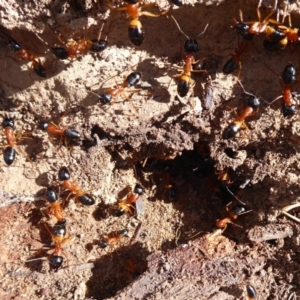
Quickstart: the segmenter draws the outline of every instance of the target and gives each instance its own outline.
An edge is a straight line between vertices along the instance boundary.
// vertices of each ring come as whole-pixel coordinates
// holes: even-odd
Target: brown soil
[[[146,35],[143,45],[137,49],[131,46],[127,37],[128,20],[122,12],[109,10],[103,1],[28,1],[8,0],[0,4],[0,62],[0,117],[14,117],[17,130],[31,131],[31,139],[25,139],[18,145],[21,150],[12,166],[7,167],[1,159],[0,201],[0,254],[0,299],[225,299],[245,299],[245,284],[255,286],[260,299],[287,299],[291,292],[300,295],[299,225],[281,214],[280,209],[297,201],[300,194],[298,152],[300,120],[298,114],[288,119],[283,119],[280,100],[270,106],[266,104],[281,94],[279,79],[263,63],[279,74],[289,61],[299,70],[299,51],[291,46],[280,52],[266,52],[263,47],[263,37],[255,37],[242,60],[241,80],[246,90],[261,97],[262,103],[260,110],[246,122],[251,131],[243,130],[234,139],[224,140],[221,134],[235,116],[229,107],[242,111],[246,97],[237,81],[237,72],[229,76],[222,75],[222,67],[238,44],[237,34],[230,28],[231,18],[239,16],[239,9],[243,10],[245,21],[256,20],[256,1],[185,1],[186,5],[172,12],[184,32],[191,37],[197,36],[209,22],[207,32],[198,39],[200,50],[196,57],[204,57],[211,82],[203,74],[193,76],[195,84],[187,97],[180,99],[176,96],[176,81],[170,80],[182,63],[179,46],[184,44],[185,38],[168,15],[157,18],[141,17]],[[56,220],[41,213],[46,205],[44,199],[45,187],[57,183],[57,170],[66,165],[83,189],[91,192],[97,201],[94,207],[85,207],[70,201],[65,210],[68,231],[71,237],[64,247],[68,262],[56,273],[50,272],[48,260],[26,261],[37,256],[34,250],[51,241],[45,222],[53,226]],[[75,60],[56,61],[47,46],[59,45],[55,36],[46,24],[59,29],[63,39],[96,38],[104,19],[103,36],[108,35],[109,46],[99,55],[87,54]],[[229,167],[232,181],[230,188],[252,211],[238,218],[235,226],[230,224],[224,233],[214,231],[213,224],[226,214],[226,205],[233,199],[217,180],[217,173]],[[144,90],[131,95],[131,102],[120,97],[113,105],[103,108],[91,90],[98,94],[115,85],[115,78],[120,83],[133,69],[142,73],[142,82],[136,87]],[[138,216],[124,215],[118,218],[114,216],[117,200],[126,195],[126,186],[134,187],[138,182],[146,189],[143,198],[146,212]],[[82,138],[80,143],[58,149],[59,142],[37,128],[42,119],[61,122],[80,131]],[[7,46],[7,34],[36,53],[41,53],[48,72],[47,80],[39,79],[30,69],[30,63],[18,61],[16,55]],[[99,246],[105,235],[125,228],[130,233],[117,245],[103,250]],[[164,166],[169,166],[169,173],[177,196],[170,198],[165,190]],[[291,6],[293,26],[300,28],[299,2],[294,0]],[[268,15],[273,1],[263,1],[262,16]],[[169,8],[168,1],[157,1],[161,10]],[[243,189],[239,189],[239,183],[247,179],[251,182]],[[208,89],[213,93],[213,105],[209,106]],[[134,264],[139,276],[135,277],[130,265]],[[148,10],[158,14],[157,6]],[[0,143],[6,144],[3,134]],[[297,93],[298,85],[292,90]]]

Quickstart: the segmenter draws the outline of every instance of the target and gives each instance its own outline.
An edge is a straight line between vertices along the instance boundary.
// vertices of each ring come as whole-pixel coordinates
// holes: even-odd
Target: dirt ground
[[[237,81],[238,71],[226,76],[222,72],[223,65],[238,46],[238,36],[231,27],[233,17],[239,18],[239,9],[243,10],[244,21],[256,20],[257,1],[184,1],[184,5],[171,11],[185,33],[193,39],[209,24],[205,34],[197,38],[200,50],[196,55],[198,59],[205,57],[205,67],[211,79],[202,74],[193,74],[194,83],[187,97],[178,98],[175,75],[183,64],[180,51],[186,39],[168,14],[157,18],[140,17],[146,34],[142,47],[134,48],[127,38],[128,20],[123,12],[109,9],[104,1],[28,1],[8,0],[0,4],[0,117],[14,117],[17,130],[28,132],[31,138],[21,141],[15,162],[9,168],[1,159],[0,200],[0,299],[7,299],[223,299],[246,299],[245,286],[249,284],[255,287],[260,299],[287,299],[293,291],[295,300],[300,296],[299,224],[282,215],[280,209],[299,200],[299,162],[300,120],[298,111],[292,118],[283,118],[280,100],[271,105],[266,104],[282,94],[278,76],[270,71],[267,66],[279,74],[290,61],[299,72],[299,48],[292,46],[278,52],[267,52],[263,46],[263,35],[255,37],[242,58],[241,81],[247,92],[258,95],[261,99],[260,111],[246,121],[249,131],[243,130],[233,139],[223,139],[222,132],[236,116],[229,106],[240,112],[245,105],[246,97]],[[52,241],[45,225],[54,226],[55,217],[45,215],[45,187],[58,184],[57,172],[61,166],[67,166],[80,186],[94,196],[96,204],[88,208],[70,200],[65,210],[69,240],[63,247],[68,259],[57,273],[50,272],[48,259],[27,261],[36,258],[38,249]],[[88,53],[77,59],[61,61],[55,60],[48,47],[60,44],[48,25],[59,30],[63,39],[96,38],[104,21],[103,37],[107,36],[108,46],[101,54]],[[214,221],[226,217],[226,205],[231,201],[237,202],[217,178],[225,170],[229,170],[231,181],[229,187],[251,212],[241,216],[220,235],[215,234]],[[103,106],[95,95],[118,84],[133,70],[142,73],[141,82],[135,87],[141,90],[131,95],[129,102],[121,95],[113,105]],[[45,120],[64,124],[79,131],[81,135],[80,142],[72,144],[72,148],[59,147],[59,142],[37,128]],[[8,47],[7,34],[39,55],[47,69],[47,79],[41,79],[33,73],[28,62],[20,61]],[[133,188],[138,183],[143,186],[144,214],[114,216],[118,200],[126,195],[128,186]],[[102,249],[100,245],[107,233],[128,229],[128,236],[115,246]],[[300,28],[299,1],[290,1],[293,27]],[[162,0],[146,10],[156,13],[172,8],[167,1]],[[265,0],[261,9],[262,17],[266,16],[274,2]],[[175,197],[171,197],[166,189],[166,175],[175,191]],[[250,183],[243,189],[238,188],[247,178]],[[0,143],[6,145],[6,140],[2,133]],[[52,250],[38,255],[45,258]],[[283,9],[284,2],[279,0],[278,7]],[[297,84],[292,90],[297,94]]]

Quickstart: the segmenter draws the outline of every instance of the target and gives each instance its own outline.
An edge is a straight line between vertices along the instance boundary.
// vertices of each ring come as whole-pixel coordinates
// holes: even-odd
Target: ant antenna
[[[237,80],[243,90],[244,93],[248,95],[256,97],[255,96],[255,95],[250,93],[245,90],[240,80]]]
[[[207,23],[203,31],[194,38],[196,38],[200,36],[205,33],[205,32],[209,25],[209,23]]]
[[[103,22],[100,29],[98,36],[98,39],[97,39],[99,42],[102,32],[102,31],[104,27],[104,22]],[[106,38],[107,40],[107,37]]]
[[[239,202],[244,205],[247,205],[243,202],[232,193],[228,187],[227,185],[226,187],[227,191]]]
[[[180,32],[185,35],[188,40],[190,40],[189,36],[187,35],[183,32],[175,18],[175,16],[174,18],[172,14],[171,17],[172,17]]]

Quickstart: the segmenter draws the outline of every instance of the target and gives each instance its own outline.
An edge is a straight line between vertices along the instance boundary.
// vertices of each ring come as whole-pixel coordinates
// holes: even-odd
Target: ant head
[[[173,4],[178,6],[182,6],[183,4],[182,0],[172,0],[172,2]]]
[[[63,262],[63,257],[58,255],[51,255],[49,259],[50,269],[54,271],[55,272],[59,271],[58,270],[61,266]]]
[[[125,212],[125,210],[123,209],[119,209],[115,211],[114,215],[118,217],[122,216]]]
[[[140,81],[141,77],[141,73],[137,72],[133,72],[127,76],[126,81],[128,87],[131,87],[135,85]]]
[[[5,128],[9,127],[14,128],[14,120],[11,118],[6,118],[4,119],[2,124],[3,128]]]
[[[233,123],[234,124],[232,124],[224,130],[223,134],[223,138],[225,139],[229,139],[235,136],[238,132],[240,127]]]
[[[19,52],[17,51],[21,50],[21,46],[12,38],[10,36],[8,46],[15,52]]]
[[[48,187],[46,191],[46,192],[45,196],[47,200],[51,203],[52,203],[56,202],[58,198],[57,199],[57,195],[53,187]]]
[[[232,209],[231,209],[233,214],[239,216],[237,215],[243,214],[246,210],[246,208],[245,207],[241,205],[237,205],[237,206],[232,207]]]
[[[127,236],[128,232],[129,231],[125,229],[120,231],[119,230],[119,234],[122,236]]]
[[[67,50],[65,48],[61,47],[54,47],[50,48],[52,53],[56,56],[57,59],[62,59],[60,60],[68,59],[69,56]]]
[[[101,101],[103,105],[109,104],[112,100],[112,97],[109,92],[105,92],[104,94],[100,95],[98,95],[99,100]]]
[[[140,185],[136,185],[134,189],[134,193],[139,194],[137,195],[142,195],[143,193],[143,189]]]
[[[49,123],[47,122],[42,122],[39,124],[39,128],[42,130],[46,131],[48,127]]]
[[[65,137],[69,139],[70,140],[76,140],[80,138],[80,136],[79,132],[73,129],[66,129],[64,132]]]
[[[293,65],[289,62],[284,69],[284,70],[282,74],[282,80],[286,85],[293,84],[295,82],[296,78],[296,70]]]
[[[140,1],[136,0],[123,0],[127,3],[132,4],[136,4]]]
[[[100,246],[103,250],[105,248],[109,245],[108,242],[104,241],[100,244]]]
[[[251,95],[251,97],[250,95],[247,101],[247,105],[253,108],[253,109],[258,108],[260,104],[260,100],[259,98],[254,96],[255,95]]]
[[[53,226],[53,227],[52,231],[54,236],[65,236],[66,234],[66,228],[65,223],[61,222],[57,223]]]
[[[283,114],[285,118],[291,117],[295,114],[296,110],[295,105],[293,105],[289,106],[284,103],[283,102],[283,106],[282,108]]]
[[[184,48],[185,52],[192,52],[194,53],[199,51],[199,48],[198,43],[196,39],[187,39],[185,43]]]
[[[34,72],[40,77],[44,78],[48,78],[47,77],[46,69],[39,63],[38,63],[34,65],[33,68]]]
[[[69,180],[70,178],[70,173],[68,169],[66,168],[68,167],[61,167],[58,173],[58,177],[60,181]]]
[[[243,39],[250,41],[254,38],[254,35],[250,33],[249,32],[250,27],[249,25],[242,22],[238,22],[236,21],[234,26],[233,26],[235,30],[238,34],[242,35]]]
[[[92,42],[92,44],[89,50],[92,52],[99,53],[106,49],[106,48],[108,44],[107,40],[102,40],[104,39],[99,40],[93,39]]]
[[[90,206],[95,204],[95,200],[89,195],[88,194],[84,194],[78,197],[79,202],[83,204],[83,205]]]

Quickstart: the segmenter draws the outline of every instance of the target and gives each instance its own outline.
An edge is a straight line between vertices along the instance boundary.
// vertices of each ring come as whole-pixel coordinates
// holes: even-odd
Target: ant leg
[[[143,11],[145,12],[140,12],[139,15],[140,16],[157,17],[160,17],[161,15],[154,14],[149,12],[147,12]]]
[[[299,223],[300,223],[300,219],[294,216],[287,212],[289,211],[300,206],[300,203],[296,203],[296,204],[289,205],[281,209],[281,212],[292,219],[293,220]]]

